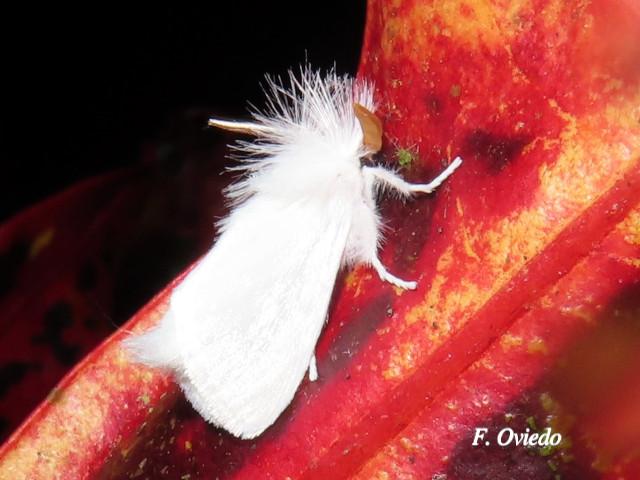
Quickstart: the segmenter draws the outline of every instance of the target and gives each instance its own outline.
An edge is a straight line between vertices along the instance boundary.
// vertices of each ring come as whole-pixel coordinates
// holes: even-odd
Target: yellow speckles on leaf
[[[525,263],[539,252],[553,227],[546,219],[543,211],[528,209],[513,213],[509,216],[498,220],[493,227],[487,230],[484,235],[488,248],[483,256],[483,260],[491,269],[497,278],[506,277],[512,274]]]
[[[529,4],[531,0],[517,0],[509,10],[495,7],[490,0],[457,1],[453,0],[436,0],[432,2],[416,2],[410,6],[411,11],[400,16],[393,14],[398,8],[399,3],[395,2],[383,6],[385,21],[381,43],[386,58],[406,56],[420,65],[424,60],[424,52],[431,52],[430,44],[439,37],[444,37],[459,45],[464,45],[473,49],[486,48],[500,49],[509,44],[521,30],[521,24],[512,20],[517,16],[517,12]]]
[[[372,276],[367,270],[367,267],[363,266],[359,266],[350,271],[346,276],[345,281],[346,288],[351,292],[353,298],[357,298],[362,292],[363,284],[371,280]]]
[[[420,450],[421,450],[420,446],[415,444],[410,438],[404,436],[399,439],[399,443],[402,448],[408,453],[414,453]]]
[[[385,445],[376,453],[359,473],[350,478],[362,480],[380,480],[403,479],[407,480],[415,477],[410,472],[406,472],[402,466],[406,465],[407,461],[412,457],[415,459],[421,457],[424,447],[420,444],[425,440],[422,432],[408,437],[397,437]]]
[[[429,293],[431,301],[427,300],[420,305],[408,312],[405,318],[406,324],[410,325],[419,321],[428,320],[430,312],[432,315],[436,310],[436,302],[440,302],[440,294],[442,287],[446,280],[446,277],[440,273],[445,272],[453,263],[453,248],[449,246],[438,260],[436,267],[436,275],[432,281]]]
[[[555,302],[548,294],[543,296],[539,299],[539,306],[542,308],[547,309],[551,308],[555,306]]]
[[[353,270],[349,271],[345,278],[345,284],[346,288],[351,289],[351,290],[356,289],[359,283],[359,278],[356,272],[356,269],[351,269]]]
[[[489,357],[483,357],[478,361],[476,365],[483,368],[488,371],[494,371],[495,369],[495,365],[492,359],[488,358]]]
[[[446,271],[453,263],[453,250],[450,245],[439,258],[436,267],[436,271],[440,273]]]
[[[470,280],[463,278],[459,285],[459,288],[455,291],[448,292],[445,298],[444,305],[445,321],[450,318],[454,312],[464,312],[468,310],[474,310],[483,304],[486,299],[484,294],[476,283]]]
[[[626,169],[633,166],[634,156],[626,144],[634,142],[634,135],[619,132],[614,126],[602,125],[602,118],[585,118],[578,120],[569,115],[559,113],[562,118],[567,119],[567,124],[560,136],[560,150],[556,162],[552,165],[543,164],[539,169],[540,196],[547,201],[543,204],[548,222],[556,222],[558,218],[566,217],[569,210],[581,212],[581,208],[593,203],[601,193],[606,191],[625,174]],[[636,148],[640,151],[640,130],[635,136]],[[602,131],[608,131],[608,135],[603,138]]]
[[[530,142],[527,146],[525,146],[523,150],[523,154],[530,152],[535,147],[538,142],[542,141],[542,147],[544,151],[548,151],[553,149],[560,145],[560,140],[556,138],[550,138],[546,137],[542,138],[538,137],[534,141]]]
[[[564,230],[637,165],[640,154],[640,111],[637,103],[615,99],[601,109],[585,114],[575,114],[560,96],[547,101],[552,112],[561,121],[561,132],[537,138],[524,153],[543,154],[544,160],[536,163],[537,182],[530,182],[531,191],[524,205],[514,205],[511,212],[499,218],[488,217],[478,224],[473,224],[461,198],[455,198],[456,231],[452,233],[452,243],[438,260],[436,271],[422,301],[409,309],[405,315],[405,326],[422,329],[431,341],[428,352],[420,352],[420,358],[428,358],[429,352],[438,347],[446,337],[458,331],[494,294],[502,289],[532,261],[537,258]],[[437,17],[441,27],[455,37],[461,32],[446,21],[453,12],[459,13],[460,2],[451,1],[441,10],[439,1],[435,0],[432,4],[413,7],[421,9],[422,29],[427,18]],[[414,362],[403,361],[403,352],[397,350],[389,362],[389,366],[380,368],[388,378],[398,379],[416,367]],[[625,241],[632,245],[640,245],[640,211],[635,211],[620,227]],[[501,348],[513,348],[519,340],[530,353],[545,354],[548,349],[543,340],[506,338],[501,339]],[[476,17],[476,24],[481,23],[483,2],[473,2],[471,15]],[[456,269],[455,260],[460,258],[464,261],[465,271],[461,273]],[[561,2],[555,2],[545,14],[553,18],[553,8],[561,8]],[[524,128],[516,121],[528,119],[515,118],[513,129]],[[544,298],[543,307],[553,304],[552,298]],[[407,27],[407,35],[418,25]],[[541,144],[547,151],[540,153]],[[468,261],[465,256],[473,258],[475,262]],[[520,8],[529,9],[523,2]],[[616,88],[614,95],[622,95]],[[533,143],[539,147],[533,150]],[[586,312],[572,312],[579,315]]]
[[[424,329],[432,343],[430,347],[435,349],[451,331],[458,329],[496,292],[502,288],[532,259],[542,252],[563,230],[636,165],[640,151],[640,125],[635,133],[618,129],[615,123],[603,125],[602,116],[575,117],[561,110],[556,101],[550,100],[550,105],[566,123],[556,142],[558,153],[554,162],[541,164],[538,170],[539,183],[529,205],[493,222],[471,227],[463,222],[453,236],[455,243],[438,261],[437,271],[423,301],[408,311],[405,317],[406,326],[424,321]],[[468,262],[465,276],[461,278],[452,272],[454,255],[465,255],[482,260],[474,265]],[[637,242],[640,235],[639,214],[635,213],[624,225],[627,241]],[[526,347],[533,353],[545,353],[547,348],[543,341],[534,341]],[[461,200],[455,199],[458,216],[464,217],[464,209]],[[606,138],[601,135],[602,130],[610,133]],[[437,323],[439,329],[430,328],[433,322]],[[399,375],[397,363],[393,375]]]
[[[462,217],[464,216],[464,211],[462,206],[461,199],[458,197],[456,197],[456,210],[459,216]]]
[[[548,353],[548,349],[543,339],[539,338],[535,338],[530,340],[527,347],[527,351],[532,354],[540,353],[545,355]]]
[[[506,351],[518,346],[522,345],[523,341],[522,337],[512,335],[507,333],[503,335],[500,339],[500,344],[503,350]]]
[[[529,84],[530,81],[526,74],[520,67],[514,59],[512,50],[510,45],[508,44],[503,47],[507,53],[509,60],[511,64],[511,70],[512,80],[514,84]]]
[[[476,260],[476,261],[480,261],[480,257],[478,255],[474,250],[473,245],[476,239],[477,239],[477,235],[470,233],[468,228],[462,227],[463,238],[463,242],[464,250],[467,256]]]
[[[610,78],[607,82],[603,90],[604,93],[609,93],[615,91],[621,90],[624,85],[624,84],[621,79],[615,78]]]
[[[416,5],[414,14],[418,14],[422,17],[433,17],[432,11],[435,11],[444,31],[457,43],[464,44],[477,48],[483,43],[490,46],[506,43],[501,29],[497,28],[496,17],[499,13],[498,9],[494,9],[489,1],[476,0],[472,2],[444,0],[437,0],[426,5],[420,2]],[[461,15],[465,16],[461,22]]]
[[[407,325],[411,325],[417,322],[428,320],[436,312],[437,304],[440,300],[440,292],[443,284],[445,283],[446,279],[443,275],[436,275],[428,292],[427,297],[424,302],[410,310],[405,317],[405,321]]]
[[[576,306],[564,306],[560,308],[561,312],[565,315],[574,317],[579,318],[583,320],[587,323],[590,323],[594,321],[594,313],[588,310],[584,305],[590,302],[593,299],[582,299],[583,304]]]
[[[546,27],[552,29],[557,26],[561,18],[562,11],[565,4],[565,0],[553,0],[546,3],[546,4],[540,13],[540,15],[545,24]]]
[[[408,41],[412,33],[405,20],[392,15],[387,15],[387,20],[382,31],[382,36],[381,43],[383,50],[383,57],[390,58],[393,56],[394,52],[399,53],[398,50],[407,48],[412,43]],[[416,39],[420,45],[414,48],[421,48],[421,45],[426,45],[427,35],[419,35]],[[393,9],[393,6],[387,6],[388,9]]]
[[[624,129],[637,132],[640,130],[640,88],[635,95],[622,94],[605,107],[605,116],[607,123],[612,124]],[[616,79],[610,79],[608,83],[617,85]],[[635,143],[637,145],[637,139]]]
[[[426,305],[435,305],[435,307],[429,316],[428,326],[427,333],[428,337],[435,346],[441,343],[442,339],[447,337],[454,327],[454,314],[457,312],[463,312],[474,311],[482,303],[486,300],[486,292],[482,292],[476,283],[463,278],[456,289],[447,290],[440,298],[440,292],[436,292],[432,290],[427,294]],[[435,297],[436,293],[439,297]]]
[[[623,262],[632,267],[640,269],[640,258],[636,258],[626,257],[621,259]]]
[[[36,447],[39,452],[48,452],[53,461],[45,467],[40,463],[42,478],[56,478],[61,464],[60,459],[75,452],[79,445],[86,445],[90,444],[103,434],[102,423],[108,410],[101,400],[103,392],[99,385],[89,382],[83,382],[69,385],[65,391],[65,395],[58,399],[48,416],[57,415],[55,419],[40,423],[37,438],[37,445],[32,443],[14,449],[12,455],[21,457],[26,460],[25,456],[30,456],[30,450]],[[73,418],[73,422],[69,422],[69,418]],[[29,464],[33,457],[29,457]]]
[[[624,240],[631,245],[640,246],[640,209],[635,209],[617,226],[617,230],[624,236]]]
[[[510,20],[513,24],[517,25],[521,25],[523,23],[521,18],[523,13],[524,12],[533,10],[532,0],[511,0],[504,5],[506,14],[505,17]]]
[[[403,375],[410,371],[414,371],[416,367],[417,347],[414,343],[406,343],[397,346],[393,346],[391,353],[388,367],[382,373],[383,377],[388,380],[394,379]]]
[[[32,242],[30,246],[29,255],[30,258],[34,258],[39,255],[39,253],[51,243],[55,235],[55,230],[52,226],[38,234]]]
[[[391,329],[388,325],[387,327],[377,329],[376,332],[377,335],[381,336],[386,335],[389,333],[390,333]]]
[[[558,115],[561,118],[567,123],[561,134],[561,138],[564,140],[569,140],[576,136],[577,130],[577,122],[576,117],[562,110],[559,105],[555,99],[549,99],[548,102],[550,106]]]
[[[452,320],[454,312],[462,312],[476,308],[486,300],[487,292],[482,292],[476,283],[463,278],[457,288],[448,290],[443,294],[442,287],[447,277],[438,274],[434,279],[424,301],[410,310],[405,317],[408,326],[419,321],[426,321],[429,326],[427,333],[429,338],[435,345],[450,332],[453,326]],[[434,322],[437,328],[433,328]]]
[[[403,294],[407,293],[408,290],[394,285],[392,285],[392,288],[397,297],[404,295]]]

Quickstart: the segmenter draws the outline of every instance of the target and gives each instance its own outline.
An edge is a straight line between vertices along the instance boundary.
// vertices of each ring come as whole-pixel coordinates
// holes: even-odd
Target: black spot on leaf
[[[74,363],[78,357],[80,351],[79,347],[65,343],[63,336],[63,332],[73,324],[73,312],[71,307],[67,302],[61,301],[51,306],[44,316],[44,328],[42,333],[35,335],[32,340],[36,343],[43,344],[50,346],[55,357],[62,365],[70,365]]]
[[[66,344],[62,341],[53,346],[53,351],[56,358],[60,363],[66,366],[70,366],[74,364],[79,357],[80,351],[79,346]]]
[[[428,112],[433,116],[438,116],[442,113],[443,107],[442,102],[438,96],[432,95],[428,95],[425,100],[426,107]]]
[[[72,325],[73,321],[73,314],[71,306],[67,302],[61,301],[51,306],[44,316],[44,329],[42,333],[33,337],[33,341],[40,343],[50,343],[61,338],[62,331]]]
[[[92,290],[96,287],[98,278],[98,273],[95,265],[91,263],[86,263],[81,269],[78,274],[76,281],[76,285],[79,291],[86,292]]]
[[[467,137],[465,144],[465,149],[466,153],[465,158],[474,157],[484,161],[491,173],[497,174],[520,154],[525,146],[529,143],[530,139],[524,136],[516,136],[512,137],[493,134],[484,130],[479,129],[471,132]]]
[[[27,242],[17,242],[7,251],[0,254],[0,296],[6,295],[12,287],[16,284],[17,276],[21,267],[27,259],[29,248]]]
[[[20,383],[25,376],[33,367],[33,365],[27,362],[13,361],[0,366],[0,397],[3,397],[8,391],[12,387]]]

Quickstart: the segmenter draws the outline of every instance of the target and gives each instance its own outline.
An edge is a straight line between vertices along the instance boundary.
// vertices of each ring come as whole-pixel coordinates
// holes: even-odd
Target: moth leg
[[[317,368],[316,357],[314,353],[311,357],[309,365],[308,374],[309,381],[313,382],[317,380],[318,378],[318,373]]]
[[[406,181],[394,172],[382,167],[364,167],[365,174],[373,176],[374,183],[378,183],[395,190],[405,196],[409,196],[415,193],[431,193],[447,179],[462,163],[461,157],[456,157],[451,164],[434,179],[430,182],[426,184],[412,184]]]
[[[372,260],[371,259],[371,264],[378,274],[381,280],[385,281],[399,288],[412,290],[416,289],[417,285],[417,281],[406,281],[399,278],[390,273],[384,266],[375,254]]]
[[[416,289],[416,282],[402,280],[389,272],[380,261],[377,253],[378,247],[381,242],[380,223],[376,209],[374,194],[375,186],[375,178],[370,169],[363,169],[364,188],[362,201],[356,210],[353,218],[352,229],[348,238],[346,253],[347,263],[363,262],[371,265],[377,272],[381,280],[404,289]]]

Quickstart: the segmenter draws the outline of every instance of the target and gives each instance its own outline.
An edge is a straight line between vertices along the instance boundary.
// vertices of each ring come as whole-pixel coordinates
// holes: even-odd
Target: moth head
[[[381,121],[375,114],[359,103],[354,103],[354,112],[363,132],[363,145],[368,150],[370,155],[379,152],[382,146],[382,136],[383,130]]]

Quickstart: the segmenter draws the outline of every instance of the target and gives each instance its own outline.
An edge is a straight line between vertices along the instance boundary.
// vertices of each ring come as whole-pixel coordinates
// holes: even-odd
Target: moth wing
[[[273,423],[290,402],[307,369],[324,322],[347,239],[350,222],[348,202],[323,199],[309,199],[286,203],[262,198],[250,199],[236,210],[225,226],[224,232],[212,249],[173,294],[169,312],[174,321],[179,358],[177,371],[187,398],[206,419],[244,438],[253,438]]]

